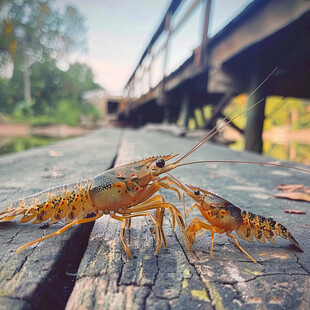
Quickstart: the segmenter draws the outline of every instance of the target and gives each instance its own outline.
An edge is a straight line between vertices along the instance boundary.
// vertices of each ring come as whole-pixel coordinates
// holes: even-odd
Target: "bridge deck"
[[[197,185],[219,194],[242,208],[255,213],[276,219],[291,231],[305,252],[297,253],[287,240],[278,238],[278,245],[245,242],[241,239],[240,243],[259,263],[254,265],[225,235],[215,235],[214,260],[210,257],[210,234],[206,233],[195,240],[193,253],[188,253],[179,228],[172,230],[170,213],[165,214],[164,227],[168,243],[168,249],[163,248],[154,256],[154,237],[149,219],[142,217],[133,219],[131,230],[125,235],[132,254],[131,259],[127,259],[119,238],[121,223],[105,215],[93,225],[81,225],[59,236],[52,238],[26,249],[18,255],[14,252],[19,246],[57,229],[62,224],[42,230],[36,225],[19,223],[15,221],[0,224],[2,254],[0,258],[1,309],[40,309],[45,308],[90,309],[103,307],[107,309],[167,309],[174,307],[187,309],[195,306],[207,309],[236,309],[257,306],[279,308],[309,308],[310,280],[309,214],[285,214],[284,209],[293,209],[307,212],[308,202],[284,200],[273,197],[276,187],[283,183],[309,185],[309,175],[297,171],[281,168],[217,163],[206,165],[194,165],[177,169],[172,173],[183,182]],[[103,129],[87,136],[24,152],[0,157],[1,203],[2,209],[13,200],[53,186],[96,175],[111,166],[116,155],[118,164],[155,155],[174,153],[184,154],[196,141],[159,132],[140,130]],[[251,153],[238,153],[209,142],[191,156],[191,160],[233,159],[270,161],[270,159]],[[182,211],[182,203],[178,201],[174,193],[164,190],[162,194]],[[198,210],[193,210],[190,217],[199,216]],[[189,207],[191,203],[187,201],[185,206]]]

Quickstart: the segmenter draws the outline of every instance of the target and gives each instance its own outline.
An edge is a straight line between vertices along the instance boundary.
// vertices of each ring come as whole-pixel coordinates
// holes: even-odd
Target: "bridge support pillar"
[[[181,103],[180,114],[179,119],[180,117],[180,125],[184,127],[188,127],[188,125],[190,114],[190,100],[189,95],[187,92],[183,94],[182,102]]]
[[[263,149],[263,142],[262,137],[265,115],[265,111],[266,95],[264,91],[264,87],[262,85],[248,100],[247,109],[250,109],[247,113],[247,121],[245,135],[245,150],[253,151],[258,153],[262,153]],[[252,81],[251,86],[253,86],[251,91],[257,87],[260,83],[259,74],[253,74],[253,78]],[[264,100],[251,109],[250,108],[262,99]]]
[[[164,117],[163,121],[166,122],[170,124],[171,122],[171,112],[168,106],[165,106],[164,109]]]
[[[179,116],[179,110],[177,106],[165,106],[164,109],[164,121],[170,124],[176,124]]]

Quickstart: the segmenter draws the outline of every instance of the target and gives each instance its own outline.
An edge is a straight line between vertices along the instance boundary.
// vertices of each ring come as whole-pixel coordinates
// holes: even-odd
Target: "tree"
[[[68,6],[63,13],[53,8],[51,0],[0,0],[0,31],[0,51],[1,55],[0,60],[3,64],[11,60],[14,64],[13,79],[19,80],[21,71],[23,78],[22,82],[23,86],[24,100],[29,103],[31,102],[31,87],[30,78],[32,66],[37,63],[43,63],[52,59],[56,61],[60,61],[70,53],[74,48],[85,46],[85,28],[84,19],[75,7]]]
[[[71,64],[67,71],[63,71],[58,68],[52,58],[48,58],[44,64],[37,63],[32,66],[32,76],[33,82],[31,87],[34,99],[33,109],[35,114],[43,114],[54,106],[56,106],[61,99],[69,100],[77,105],[81,105],[81,93],[87,90],[99,88],[100,86],[93,82],[93,72],[86,64],[78,63],[78,62]]]

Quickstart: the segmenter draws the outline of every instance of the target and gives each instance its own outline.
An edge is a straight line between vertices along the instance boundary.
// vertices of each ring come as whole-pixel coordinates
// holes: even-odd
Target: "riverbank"
[[[91,132],[94,129],[86,128],[81,126],[75,127],[64,125],[57,125],[45,126],[33,127],[26,124],[22,124],[2,123],[0,126],[0,154],[4,154],[17,152],[36,147],[46,145],[55,141],[71,137],[75,137],[82,136]]]
[[[0,137],[26,137],[32,135],[43,136],[48,137],[59,138],[63,138],[83,135],[88,133],[93,130],[82,127],[74,127],[66,125],[55,125],[45,126],[33,127],[29,125],[23,124],[3,123],[5,124],[0,124]]]

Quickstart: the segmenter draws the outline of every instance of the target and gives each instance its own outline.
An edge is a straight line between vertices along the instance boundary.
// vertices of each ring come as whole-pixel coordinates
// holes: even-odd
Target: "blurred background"
[[[107,0],[103,1],[63,0],[0,0],[0,154],[19,151],[61,139],[84,134],[101,127],[108,126],[138,127],[151,125],[155,128],[181,128],[187,131],[207,131],[234,117],[261,100],[259,105],[237,118],[216,138],[217,142],[224,143],[237,150],[245,149],[283,160],[310,165],[310,1],[304,0],[147,0]],[[273,73],[253,95],[249,96],[273,71]]]

